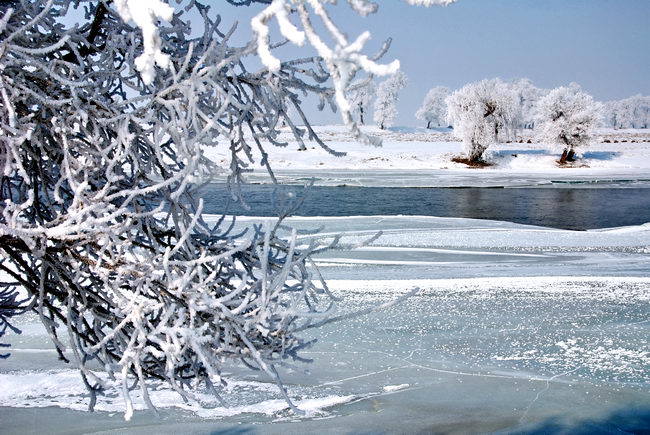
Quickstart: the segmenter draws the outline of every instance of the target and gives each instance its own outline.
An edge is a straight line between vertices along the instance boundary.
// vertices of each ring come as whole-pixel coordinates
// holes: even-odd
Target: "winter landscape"
[[[632,49],[650,37],[643,20],[650,7],[641,0],[621,6],[610,0],[552,1],[544,7],[531,0],[406,0],[399,2],[300,0],[229,0],[209,8],[197,2],[36,0],[3,2],[0,11],[0,434],[83,433],[647,433],[650,428],[650,109],[649,57]],[[433,56],[403,50],[398,38],[440,38],[446,25],[466,25],[479,17],[484,21],[465,42],[472,50]],[[514,42],[518,26],[547,49],[497,70],[479,40]],[[619,78],[569,62],[571,58],[606,57],[608,44],[631,46],[615,55],[630,73]],[[566,52],[549,41],[555,25],[559,34],[590,41],[581,51]],[[596,25],[606,19],[624,27],[599,47]],[[423,65],[442,59],[449,65],[432,76]],[[498,19],[534,20],[495,31]],[[469,74],[455,62],[475,56],[475,69]],[[536,60],[546,54],[552,67],[540,70]],[[390,27],[391,14],[403,14],[403,23]],[[576,26],[560,26],[572,16]]]

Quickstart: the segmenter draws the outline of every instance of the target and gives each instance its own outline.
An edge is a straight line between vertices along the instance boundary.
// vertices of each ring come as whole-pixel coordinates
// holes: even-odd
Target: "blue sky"
[[[529,77],[537,86],[551,88],[575,81],[599,100],[619,99],[639,93],[650,94],[650,0],[461,0],[447,7],[423,8],[408,7],[396,0],[380,1],[379,13],[367,19],[354,18],[341,7],[340,22],[350,31],[363,26],[371,31],[375,40],[393,35],[392,49],[386,58],[398,57],[402,63],[402,70],[410,77],[410,85],[402,94],[398,124],[411,125],[418,122],[412,117],[427,89],[436,85],[444,85],[454,89],[468,82],[490,77],[512,78]]]
[[[603,101],[623,98],[636,94],[650,95],[650,0],[460,0],[451,6],[426,8],[409,6],[400,0],[379,0],[379,13],[364,18],[357,15],[348,7],[346,0],[338,0],[338,6],[331,8],[336,21],[351,38],[368,29],[373,37],[367,52],[372,54],[386,37],[393,37],[392,48],[384,58],[387,62],[398,57],[410,82],[401,95],[397,125],[418,125],[414,115],[428,89],[439,84],[456,89],[471,81],[495,77],[506,79],[528,77],[539,87],[550,88],[577,82],[597,99]],[[250,36],[250,17],[264,6],[238,7],[228,6],[224,0],[211,1],[213,12],[219,12],[227,26],[236,19],[240,22],[235,40],[243,44]],[[305,108],[315,124],[338,122],[338,116]],[[291,55],[305,55],[305,51],[289,50]]]

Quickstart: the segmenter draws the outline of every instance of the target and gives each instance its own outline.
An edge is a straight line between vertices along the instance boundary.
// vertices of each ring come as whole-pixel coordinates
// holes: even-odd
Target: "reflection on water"
[[[650,221],[650,188],[601,188],[597,189],[569,188],[403,188],[381,187],[312,187],[307,190],[296,186],[249,185],[244,187],[244,197],[251,210],[246,210],[235,204],[230,206],[228,212],[256,216],[274,216],[288,204],[304,197],[304,202],[295,214],[302,216],[414,215],[487,219],[576,230],[643,224]],[[202,195],[206,203],[206,212],[218,214],[223,212],[230,196],[225,185],[214,184],[204,188]]]

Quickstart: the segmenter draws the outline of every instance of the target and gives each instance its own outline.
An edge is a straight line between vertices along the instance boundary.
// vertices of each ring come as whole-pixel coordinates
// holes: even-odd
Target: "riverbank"
[[[344,126],[316,126],[315,130],[329,147],[346,155],[341,157],[333,156],[313,142],[305,141],[306,150],[298,151],[300,146],[285,128],[277,141],[287,143],[286,147],[277,147],[267,144],[270,164],[275,171],[293,171],[310,172],[315,174],[330,170],[369,171],[379,170],[392,171],[407,170],[440,171],[451,176],[466,175],[488,179],[495,176],[503,177],[510,173],[515,178],[527,177],[540,178],[574,177],[601,178],[650,178],[650,130],[624,130],[600,129],[597,139],[591,146],[577,151],[580,158],[575,167],[560,167],[557,163],[562,150],[551,144],[536,143],[531,131],[519,132],[520,138],[514,142],[490,146],[485,157],[493,166],[479,169],[453,162],[452,158],[462,153],[462,145],[449,129],[397,128],[382,130],[368,126],[363,128],[365,132],[383,139],[383,147],[373,147],[355,142]],[[226,146],[205,148],[205,155],[226,169],[230,160],[230,151]],[[253,169],[261,170],[259,153],[254,148],[252,152],[257,163],[252,165]]]

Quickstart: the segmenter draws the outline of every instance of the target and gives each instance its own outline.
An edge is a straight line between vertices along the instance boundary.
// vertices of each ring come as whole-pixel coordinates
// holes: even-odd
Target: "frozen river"
[[[376,305],[418,288],[420,292],[396,307],[332,325],[319,332],[318,342],[304,354],[315,362],[283,373],[290,394],[307,414],[303,418],[290,414],[270,380],[236,367],[228,368],[235,380],[225,389],[226,406],[201,393],[202,403],[183,404],[172,392],[162,386],[153,393],[153,400],[161,407],[161,419],[141,410],[128,424],[122,420],[122,401],[117,389],[99,399],[97,414],[82,413],[89,401],[77,372],[59,361],[35,319],[23,319],[23,335],[7,337],[13,345],[11,358],[0,362],[0,418],[3,433],[209,433],[223,429],[231,433],[343,433],[516,432],[565,430],[582,433],[632,431],[650,427],[650,230],[650,225],[590,231],[570,231],[483,220],[442,218],[373,216],[350,218],[293,218],[290,223],[301,230],[323,226],[323,234],[345,233],[343,244],[353,244],[381,230],[384,236],[364,248],[330,251],[315,259],[334,292],[343,298],[338,310],[345,312]],[[238,225],[246,225],[256,218],[242,218]]]

